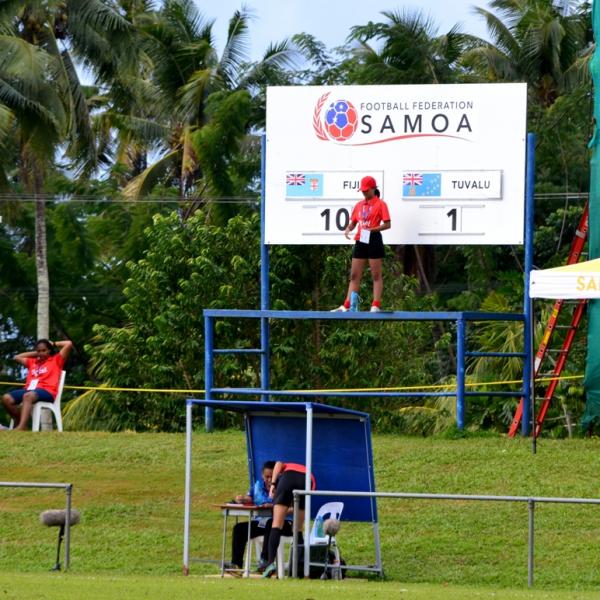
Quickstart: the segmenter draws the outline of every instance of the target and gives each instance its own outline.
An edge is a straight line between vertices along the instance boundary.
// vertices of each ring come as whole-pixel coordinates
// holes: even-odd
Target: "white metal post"
[[[312,466],[312,450],[313,428],[313,411],[311,403],[306,403],[306,458],[305,491],[310,491],[312,488],[311,484]],[[311,507],[311,495],[305,497],[304,545],[304,577],[309,578],[310,560],[310,529]]]
[[[184,538],[183,561],[183,571],[184,575],[189,575],[189,547],[190,527],[191,505],[191,462],[192,440],[192,402],[188,400],[186,406],[186,448],[185,471],[185,488],[184,511]]]

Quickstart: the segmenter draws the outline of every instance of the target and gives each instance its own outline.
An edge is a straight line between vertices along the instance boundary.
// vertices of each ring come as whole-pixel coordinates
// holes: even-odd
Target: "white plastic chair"
[[[38,432],[40,428],[41,416],[41,409],[45,408],[49,410],[54,414],[57,430],[61,433],[63,430],[61,408],[61,399],[66,375],[66,371],[61,371],[57,393],[53,402],[48,402],[38,401],[33,405],[32,414],[32,431]]]
[[[317,525],[320,518],[323,522],[328,518],[336,519],[339,520],[341,516],[344,506],[344,502],[328,502],[321,506],[314,520],[310,535],[310,545],[325,545],[329,543],[329,535],[317,536]],[[332,543],[335,543],[335,536],[331,536]]]
[[[32,431],[39,433],[41,417],[41,409],[44,408],[48,409],[54,414],[57,430],[61,433],[63,430],[61,408],[61,399],[66,375],[66,371],[62,370],[60,376],[57,393],[53,402],[48,402],[38,401],[33,405],[31,418],[32,420]],[[14,428],[14,420],[11,419],[10,424],[10,429]]]

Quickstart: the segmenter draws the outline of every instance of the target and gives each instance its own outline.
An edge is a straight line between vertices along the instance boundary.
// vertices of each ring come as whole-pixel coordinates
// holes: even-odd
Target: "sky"
[[[488,7],[488,0],[412,0],[407,3],[395,0],[245,0],[244,5],[256,15],[250,25],[250,59],[259,60],[270,43],[279,41],[296,33],[304,32],[312,34],[329,48],[343,44],[352,26],[365,24],[370,21],[384,21],[381,11],[398,10],[420,11],[425,15],[430,16],[439,27],[439,34],[447,32],[457,23],[461,23],[463,31],[482,37],[487,37],[483,19],[473,13],[473,6]],[[226,37],[228,21],[235,11],[242,6],[242,2],[233,0],[194,0],[202,15],[208,19],[215,19],[213,30],[218,48],[222,49]]]

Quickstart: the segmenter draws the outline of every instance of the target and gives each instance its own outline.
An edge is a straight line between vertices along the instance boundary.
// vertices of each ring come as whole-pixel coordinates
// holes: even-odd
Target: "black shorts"
[[[273,500],[273,503],[283,505],[290,507],[293,505],[293,489],[305,489],[305,474],[295,471],[284,471],[279,477],[277,481],[276,490]],[[305,505],[305,496],[299,496],[299,508],[304,511]]]
[[[385,249],[382,238],[381,232],[372,232],[370,235],[370,240],[368,244],[356,240],[353,250],[352,257],[359,259],[382,259],[385,255]]]

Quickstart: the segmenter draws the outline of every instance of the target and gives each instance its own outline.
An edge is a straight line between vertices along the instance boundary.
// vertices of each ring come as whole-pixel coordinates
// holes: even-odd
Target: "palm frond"
[[[118,422],[113,413],[105,408],[105,398],[102,393],[94,390],[89,390],[64,405],[63,412],[63,418],[66,429],[78,431],[113,430],[118,429]]]
[[[204,69],[195,72],[189,79],[178,91],[178,95],[176,109],[177,113],[186,122],[192,122],[198,120],[203,121],[203,116],[201,112],[204,101],[210,90],[211,86],[214,82],[212,71],[209,69]]]
[[[37,92],[40,86],[40,82],[43,82],[51,59],[45,51],[17,37],[6,35],[0,35],[0,76],[10,80],[19,81],[25,91]]]
[[[510,27],[505,24],[498,16],[480,7],[475,7],[473,11],[485,19],[487,29],[495,46],[507,56],[518,56],[520,52],[520,47],[518,41],[515,37]]]
[[[61,129],[59,121],[54,114],[38,101],[30,98],[15,86],[0,77],[0,101],[9,107],[20,119],[25,119],[27,113],[34,115],[40,119],[45,125],[50,127],[57,131]]]
[[[319,67],[330,67],[334,65],[331,58],[324,43],[316,39],[313,35],[306,33],[300,33],[292,36],[291,40],[300,53],[305,59]]]
[[[8,136],[14,122],[14,113],[6,106],[0,103],[0,140],[4,140]]]
[[[67,6],[70,22],[76,23],[84,23],[96,30],[101,31],[111,31],[123,33],[132,27],[131,23],[126,19],[113,3],[106,2],[102,0],[87,0],[83,2],[80,0],[67,0]]]
[[[0,3],[0,33],[5,34],[15,34],[17,16],[21,14],[23,10],[23,4],[22,0],[2,0]]]
[[[393,29],[398,27],[398,30],[412,35],[416,37],[424,36],[428,38],[436,37],[438,29],[432,17],[419,10],[414,10],[404,9],[393,11],[383,11],[381,14],[389,20],[389,28]]]
[[[167,0],[162,10],[162,14],[167,20],[173,28],[177,30],[179,39],[183,40],[192,41],[201,38],[207,30],[207,26],[209,31],[212,29],[212,21],[206,21],[198,9],[195,3],[190,0]]]
[[[98,159],[89,111],[86,98],[81,86],[79,76],[68,52],[64,51],[61,55],[63,65],[68,80],[71,102],[71,128],[70,137],[72,141],[70,152],[79,162],[83,162],[85,170],[89,172],[96,168]]]
[[[240,77],[236,87],[239,89],[257,85],[262,85],[270,83],[270,79],[273,74],[288,69],[292,70],[298,67],[298,52],[288,39],[280,42],[270,44],[260,61],[251,65],[247,71]]]
[[[150,145],[162,142],[170,134],[170,130],[168,126],[154,119],[132,115],[126,115],[119,112],[111,111],[107,111],[102,114],[102,118],[105,119],[108,125],[113,128],[130,133],[137,139],[142,140],[145,144]]]
[[[137,199],[148,194],[155,185],[171,170],[175,169],[181,157],[181,148],[168,153],[133,179],[129,183],[123,190],[124,197],[132,199]]]
[[[235,77],[242,63],[248,59],[249,42],[248,25],[251,15],[243,6],[241,10],[237,10],[229,21],[229,25],[227,39],[217,68],[217,72],[222,79],[226,82],[227,87],[231,88],[235,86]]]

